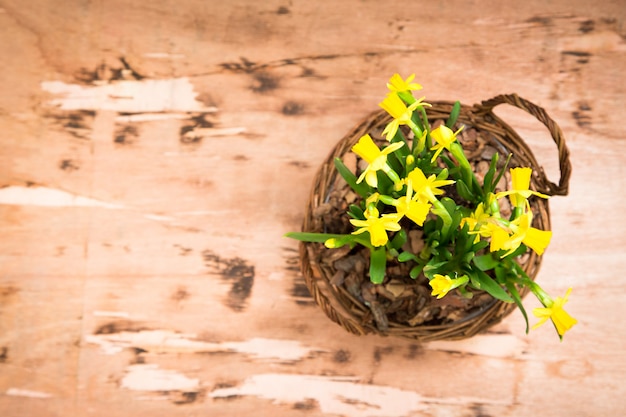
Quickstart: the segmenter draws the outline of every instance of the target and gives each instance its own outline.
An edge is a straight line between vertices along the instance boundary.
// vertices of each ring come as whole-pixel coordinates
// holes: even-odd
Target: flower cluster
[[[511,187],[505,191],[496,191],[496,187],[507,170],[511,155],[503,164],[499,164],[499,155],[495,152],[481,185],[457,137],[463,129],[462,125],[455,132],[461,104],[455,103],[447,122],[434,127],[429,122],[425,108],[430,106],[423,97],[415,98],[412,92],[423,88],[414,82],[414,74],[405,80],[395,73],[388,82],[389,93],[379,105],[393,118],[381,134],[387,141],[379,146],[369,134],[363,135],[351,150],[367,164],[358,176],[347,168],[339,158],[334,161],[338,172],[361,198],[360,203],[351,205],[348,212],[354,232],[343,235],[330,235],[322,233],[289,233],[288,236],[301,240],[322,242],[329,248],[359,244],[370,249],[370,280],[376,284],[384,282],[387,261],[411,262],[410,276],[415,279],[421,274],[428,278],[434,296],[440,299],[454,289],[466,297],[472,297],[471,289],[483,290],[501,301],[516,303],[529,325],[519,289],[525,287],[535,294],[544,307],[532,311],[540,320],[536,327],[551,319],[560,338],[577,322],[563,309],[571,290],[562,298],[553,299],[528,277],[517,260],[530,249],[541,256],[550,242],[552,232],[533,228],[533,215],[529,199],[550,197],[530,189],[532,169],[527,167],[510,168]],[[418,228],[423,231],[424,246],[418,254],[407,250],[407,229]],[[510,211],[503,214],[503,199],[508,199]],[[447,196],[454,189],[455,199]]]

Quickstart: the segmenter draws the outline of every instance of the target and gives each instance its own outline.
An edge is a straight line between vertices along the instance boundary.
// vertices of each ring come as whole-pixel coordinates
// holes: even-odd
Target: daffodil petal
[[[352,147],[352,151],[370,164],[380,156],[381,152],[379,148],[373,141],[370,135],[366,134],[360,138],[358,142]]]
[[[552,232],[538,229],[532,227],[527,230],[522,242],[533,250],[539,255],[542,255],[549,244],[552,236]]]

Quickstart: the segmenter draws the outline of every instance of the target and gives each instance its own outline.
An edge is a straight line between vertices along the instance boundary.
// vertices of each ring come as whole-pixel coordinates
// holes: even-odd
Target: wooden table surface
[[[146,2],[67,0],[1,0],[0,7],[0,412],[1,416],[391,416],[619,416],[626,404],[624,339],[626,223],[623,218],[625,181],[626,5],[623,0],[438,1],[161,0]],[[464,341],[419,344],[409,340],[351,335],[330,321],[309,297],[298,269],[297,243],[282,236],[299,228],[314,173],[334,143],[375,108],[386,92],[385,82],[393,73],[416,74],[428,99],[473,103],[512,91],[544,108],[562,128],[570,150],[573,169],[569,196],[550,200],[554,236],[537,279],[551,294],[560,295],[573,286],[567,309],[579,322],[560,343],[549,324],[525,335],[522,316],[515,312],[488,332]],[[545,127],[521,110],[500,106],[496,111],[525,137],[553,180],[558,176],[556,150]],[[538,303],[528,296],[528,308]]]

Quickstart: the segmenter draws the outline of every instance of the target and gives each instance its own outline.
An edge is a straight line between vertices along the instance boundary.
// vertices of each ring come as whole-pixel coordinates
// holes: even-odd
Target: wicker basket
[[[485,133],[491,142],[491,146],[501,149],[503,153],[513,153],[512,166],[532,167],[531,189],[550,195],[567,195],[571,169],[569,155],[561,130],[543,109],[514,94],[502,95],[473,106],[463,105],[457,122]],[[423,341],[460,339],[470,337],[497,323],[517,306],[512,303],[507,303],[494,299],[483,308],[459,320],[444,324],[411,326],[406,324],[389,321],[389,327],[383,331],[377,327],[369,307],[354,297],[340,285],[333,285],[331,279],[336,271],[319,259],[326,252],[320,243],[301,242],[300,247],[301,269],[307,286],[316,302],[329,318],[353,334],[362,335],[370,333],[410,338]],[[339,179],[333,161],[349,152],[362,135],[382,129],[392,119],[383,111],[377,111],[368,117],[337,143],[317,172],[306,209],[302,230],[306,232],[325,232],[325,226],[319,216],[315,215],[317,209],[325,200]],[[524,110],[534,116],[547,127],[558,149],[560,176],[558,184],[550,182],[523,139],[509,126],[493,113],[493,107],[505,103]],[[550,230],[549,208],[547,200],[536,198],[531,201],[535,227],[545,230]],[[454,103],[447,102],[431,102],[432,108],[426,108],[431,124],[440,119],[446,121]],[[540,269],[541,257],[531,251],[522,265],[528,276],[534,279]]]

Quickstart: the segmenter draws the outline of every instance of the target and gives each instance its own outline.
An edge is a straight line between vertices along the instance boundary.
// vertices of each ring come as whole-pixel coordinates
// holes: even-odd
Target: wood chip
[[[369,302],[369,307],[371,311],[375,321],[378,329],[382,332],[386,332],[389,328],[389,324],[387,316],[381,305],[377,301]]]
[[[398,298],[404,293],[406,288],[406,284],[399,280],[392,280],[384,286],[385,290],[393,295],[394,298]]]
[[[330,280],[330,283],[335,286],[340,286],[344,283],[345,277],[345,272],[341,270],[337,270]]]
[[[419,254],[423,249],[425,245],[423,238],[423,231],[416,229],[408,231],[408,241],[410,245],[411,251],[414,254]]]
[[[357,162],[357,158],[355,154],[351,152],[347,152],[343,157],[342,160],[344,164],[352,173],[356,175]]]

